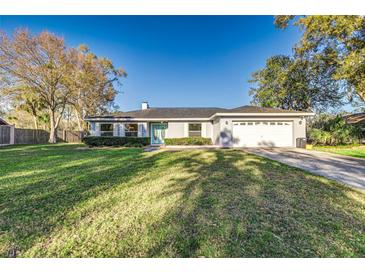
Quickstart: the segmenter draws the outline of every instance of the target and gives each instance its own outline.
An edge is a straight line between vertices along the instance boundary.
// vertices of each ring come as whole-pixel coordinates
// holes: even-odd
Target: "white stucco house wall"
[[[90,125],[90,134],[94,136],[150,137],[152,145],[158,145],[163,144],[165,138],[177,138],[198,136],[212,139],[213,144],[223,147],[295,147],[298,138],[306,138],[306,118],[315,114],[308,112],[303,112],[253,106],[244,106],[231,109],[217,108],[150,108],[147,102],[143,102],[140,110],[121,112],[112,115],[90,116],[86,118]]]

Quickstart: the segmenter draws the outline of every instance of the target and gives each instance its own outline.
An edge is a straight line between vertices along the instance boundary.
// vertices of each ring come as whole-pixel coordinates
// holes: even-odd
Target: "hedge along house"
[[[286,110],[270,108],[265,108],[253,106],[244,106],[232,109],[216,108],[150,108],[147,102],[143,102],[140,110],[116,113],[111,115],[94,116],[90,116],[85,119],[90,123],[90,135],[95,136],[147,137],[150,137],[151,145],[159,145],[164,144],[164,138],[203,137],[212,139],[213,144],[223,147],[295,147],[298,138],[306,138],[306,117],[314,115],[313,113]]]

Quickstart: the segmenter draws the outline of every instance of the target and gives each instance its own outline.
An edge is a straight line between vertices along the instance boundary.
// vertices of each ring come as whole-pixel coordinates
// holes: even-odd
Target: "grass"
[[[343,145],[341,146],[315,146],[313,149],[320,151],[328,152],[342,155],[354,157],[359,158],[365,158],[365,146]]]
[[[88,149],[80,145],[43,145],[39,146],[18,146],[0,149],[0,256],[5,257],[209,257],[365,257],[365,193],[354,190],[331,181],[282,164],[237,150],[193,150],[176,152],[168,151],[144,152],[140,149],[125,148]]]

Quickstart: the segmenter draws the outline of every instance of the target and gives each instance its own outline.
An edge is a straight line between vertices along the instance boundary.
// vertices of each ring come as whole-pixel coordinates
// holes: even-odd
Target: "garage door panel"
[[[293,145],[293,123],[286,121],[241,121],[239,122],[233,122],[233,140],[234,146],[241,147],[289,147]]]

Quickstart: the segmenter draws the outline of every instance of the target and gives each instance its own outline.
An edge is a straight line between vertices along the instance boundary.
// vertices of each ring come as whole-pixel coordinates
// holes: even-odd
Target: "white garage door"
[[[234,146],[241,147],[293,147],[293,123],[289,121],[238,121],[233,123],[233,138]]]

